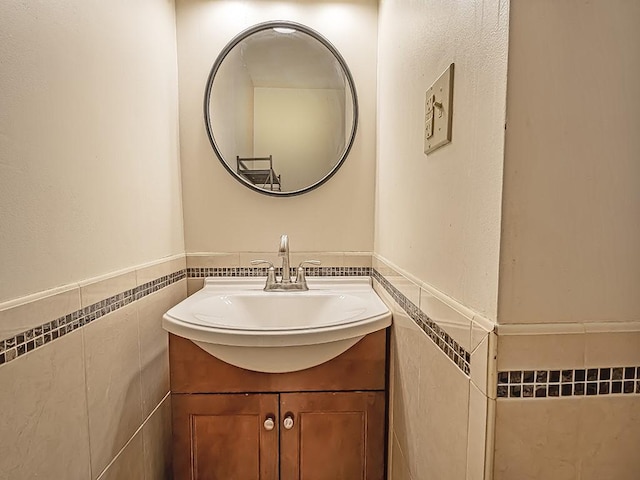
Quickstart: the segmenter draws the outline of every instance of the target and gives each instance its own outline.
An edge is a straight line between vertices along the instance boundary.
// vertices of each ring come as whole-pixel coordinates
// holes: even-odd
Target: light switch
[[[425,107],[425,129],[424,152],[428,154],[451,141],[452,112],[453,96],[454,64],[451,64],[447,69],[434,83],[426,92]]]

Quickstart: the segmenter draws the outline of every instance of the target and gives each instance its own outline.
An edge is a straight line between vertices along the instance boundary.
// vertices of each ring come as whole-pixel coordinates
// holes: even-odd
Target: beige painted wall
[[[91,3],[76,0],[64,2],[0,2],[0,17],[0,175],[0,301],[10,299],[183,252],[182,220],[179,179],[174,9],[171,1],[154,1]]]
[[[373,0],[358,0],[336,3],[327,0],[291,2],[260,1],[228,2],[217,0],[177,0],[177,28],[179,69],[181,153],[186,248],[188,252],[206,251],[221,252],[275,250],[281,233],[289,233],[292,250],[321,251],[372,251],[373,239],[375,148],[377,2]],[[304,23],[327,37],[343,55],[354,77],[359,98],[361,116],[356,141],[349,157],[339,172],[327,183],[311,193],[291,198],[273,198],[254,192],[243,186],[226,172],[211,150],[203,125],[202,102],[207,75],[218,54],[230,39],[245,28],[261,21],[285,19]]]
[[[514,0],[511,7],[504,186],[502,251],[500,269],[499,323],[591,322],[596,321],[637,321],[640,304],[640,138],[637,131],[640,121],[640,3],[626,0],[585,2],[580,0],[558,2],[553,0],[536,1]]]
[[[478,2],[415,2],[407,0],[381,0],[379,15],[379,33],[378,154],[375,242],[375,251],[413,276],[489,318],[496,319],[497,305],[499,248],[508,29],[508,2],[501,0]],[[424,106],[425,92],[452,61],[455,65],[452,143],[427,156],[423,152]]]

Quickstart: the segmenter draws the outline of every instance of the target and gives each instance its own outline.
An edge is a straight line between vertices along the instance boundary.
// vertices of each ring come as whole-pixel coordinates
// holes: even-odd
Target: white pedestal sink
[[[391,324],[391,313],[372,289],[370,277],[307,277],[309,291],[263,292],[265,278],[255,277],[238,278],[206,278],[204,288],[169,310],[163,317],[163,328],[176,335],[189,339],[213,356],[233,365],[255,371],[277,373],[296,371],[319,365],[341,354],[367,334],[385,328]]]

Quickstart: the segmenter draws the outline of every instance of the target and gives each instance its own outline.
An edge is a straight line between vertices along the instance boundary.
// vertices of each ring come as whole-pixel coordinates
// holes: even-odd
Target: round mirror
[[[291,196],[306,192],[323,184],[338,170],[350,151],[356,132],[358,112],[354,82],[343,58],[331,43],[312,29],[294,22],[277,21],[259,24],[240,33],[223,49],[213,65],[207,83],[204,102],[205,125],[212,147],[225,168],[243,184],[260,193],[277,196]]]

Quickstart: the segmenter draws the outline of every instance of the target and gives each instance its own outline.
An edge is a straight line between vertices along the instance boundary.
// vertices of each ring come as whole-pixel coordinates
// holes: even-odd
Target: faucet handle
[[[297,270],[296,283],[302,285],[303,285],[303,290],[308,290],[306,283],[306,278],[304,266],[306,264],[316,265],[320,265],[322,263],[317,260],[306,260],[299,263]]]
[[[268,264],[269,266],[269,268],[274,268],[274,267],[273,263],[267,260],[257,259],[258,260],[254,260],[250,261],[250,264],[253,265]]]
[[[273,263],[269,261],[265,260],[257,259],[259,260],[252,260],[249,264],[254,265],[266,264],[269,266],[267,270],[267,278],[266,283],[264,289],[266,291],[272,288],[276,284],[276,280],[275,269]]]
[[[301,262],[300,263],[298,269],[299,267],[299,269],[303,267],[303,265],[307,264],[316,265],[320,265],[321,263],[321,261],[315,260],[305,260]]]

